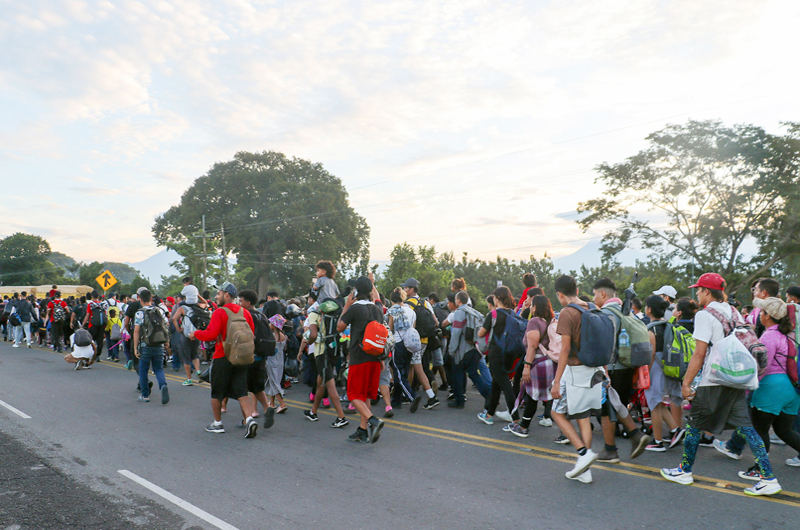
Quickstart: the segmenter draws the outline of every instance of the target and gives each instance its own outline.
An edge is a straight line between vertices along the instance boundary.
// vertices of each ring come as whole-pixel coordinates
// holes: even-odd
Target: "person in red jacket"
[[[242,310],[249,327],[255,332],[252,316],[239,305],[233,302],[237,299],[237,291],[235,286],[226,281],[218,291],[216,298],[219,308],[213,312],[209,325],[205,330],[197,330],[190,335],[191,340],[216,341],[210,380],[211,386],[211,404],[214,420],[205,430],[214,433],[225,433],[221,418],[222,399],[229,398],[238,400],[243,414],[246,419],[245,428],[245,438],[255,438],[257,431],[257,421],[252,417],[253,409],[252,401],[248,399],[247,378],[247,366],[235,366],[230,363],[225,354],[223,344],[226,337],[228,318],[227,309],[236,315]]]

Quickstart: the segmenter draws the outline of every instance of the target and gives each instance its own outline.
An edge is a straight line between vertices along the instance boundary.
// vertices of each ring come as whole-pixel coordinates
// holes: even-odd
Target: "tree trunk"
[[[268,272],[264,271],[259,277],[258,284],[258,292],[259,300],[262,300],[266,298],[266,294],[269,290],[268,281]]]

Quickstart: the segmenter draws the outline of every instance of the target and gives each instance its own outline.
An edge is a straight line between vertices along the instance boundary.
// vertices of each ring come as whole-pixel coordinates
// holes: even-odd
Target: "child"
[[[287,342],[287,338],[283,331],[283,327],[286,320],[282,315],[276,314],[269,318],[270,328],[275,338],[276,348],[276,353],[266,358],[268,377],[268,381],[266,392],[270,407],[274,409],[276,397],[280,405],[274,413],[283,413],[287,408],[283,397],[282,378],[284,367],[284,352]]]
[[[119,362],[119,349],[122,339],[122,334],[123,324],[118,315],[118,309],[112,306],[109,310],[109,317],[105,329],[108,334],[107,337],[107,345],[109,354],[106,360],[112,360],[115,362]]]

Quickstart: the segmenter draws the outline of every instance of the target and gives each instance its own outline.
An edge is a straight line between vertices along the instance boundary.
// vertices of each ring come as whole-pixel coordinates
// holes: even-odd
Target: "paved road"
[[[800,517],[800,469],[786,467],[782,461],[794,455],[787,447],[775,446],[772,451],[774,465],[785,491],[779,498],[746,498],[736,471],[750,465],[752,458],[746,453],[742,462],[735,462],[711,449],[702,449],[694,472],[705,477],[690,488],[665,482],[657,474],[657,467],[677,465],[680,450],[659,454],[647,453],[633,463],[594,466],[594,484],[584,485],[563,478],[574,457],[568,447],[552,444],[556,429],[533,426],[531,437],[523,440],[502,432],[500,423],[487,427],[475,418],[482,400],[473,391],[464,412],[440,407],[432,411],[398,412],[376,445],[349,444],[344,438],[354,429],[330,429],[333,414],[320,414],[321,421],[312,424],[303,418],[305,387],[289,389],[290,410],[254,440],[246,440],[234,425],[240,414],[235,404],[223,417],[227,432],[218,436],[203,431],[211,419],[208,386],[181,387],[179,375],[169,372],[172,401],[168,404],[136,402],[136,377],[120,364],[103,363],[76,373],[57,353],[36,349],[15,349],[0,341],[0,400],[29,416],[27,420],[0,406],[0,431],[11,440],[0,439],[4,452],[18,440],[15,451],[29,452],[22,467],[46,466],[47,476],[36,480],[40,502],[25,503],[25,512],[59,513],[71,517],[72,503],[56,502],[63,481],[109,508],[122,528],[201,528],[276,529],[301,527],[360,528],[659,528],[680,522],[690,528],[796,528]],[[109,513],[84,508],[85,521],[75,528],[109,528]],[[44,528],[20,518],[20,510],[0,510],[0,527]],[[0,475],[4,495],[24,489],[27,473]],[[630,443],[619,439],[624,456]],[[596,437],[595,450],[603,443]]]

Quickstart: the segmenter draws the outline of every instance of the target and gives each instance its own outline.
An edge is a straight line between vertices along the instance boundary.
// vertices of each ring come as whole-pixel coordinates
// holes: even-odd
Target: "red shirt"
[[[48,303],[47,307],[50,313],[50,317],[49,318],[50,322],[54,322],[54,310],[55,304],[57,304],[65,308],[67,307],[67,303],[63,300],[59,299],[58,300],[54,300]]]
[[[220,308],[216,309],[213,313],[208,327],[204,330],[197,330],[194,335],[198,340],[205,341],[217,341],[213,357],[213,359],[217,359],[225,357],[223,343],[226,337],[228,318],[227,312],[222,308],[227,308],[237,315],[242,309],[240,305],[229,303]],[[244,311],[244,317],[254,334],[254,325],[252,317],[248,311]]]
[[[87,304],[88,324],[88,328],[93,327],[92,322],[93,308],[96,308],[101,311],[104,311],[103,307],[103,303],[98,301],[92,301]]]

